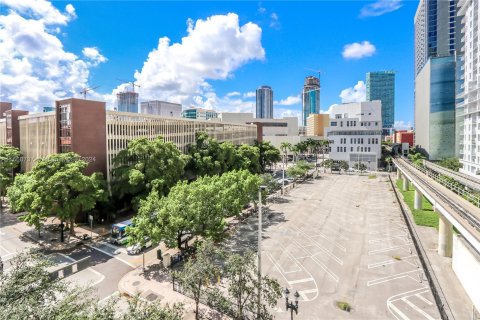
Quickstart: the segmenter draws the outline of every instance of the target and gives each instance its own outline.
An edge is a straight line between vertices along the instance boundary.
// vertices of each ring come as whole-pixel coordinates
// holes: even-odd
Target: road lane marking
[[[371,286],[394,280],[397,279],[406,277],[411,273],[418,272],[422,271],[417,269],[418,270],[412,270],[396,274],[385,277],[380,278],[372,280],[367,282],[367,286]]]
[[[92,249],[96,250],[113,258],[118,260],[135,269],[137,268],[136,266],[123,259],[113,255],[113,254],[106,252],[108,251],[103,250],[91,245],[87,244],[86,245],[86,246]]]
[[[410,320],[410,318],[409,318],[395,306],[394,307],[393,303],[387,302],[387,307],[392,315],[394,315],[397,320],[399,320],[399,319],[395,313],[397,313],[403,320]],[[396,312],[394,313],[393,311],[392,313],[392,310]]]
[[[306,278],[302,279],[289,281],[288,282],[290,285],[300,283],[308,282],[310,281],[314,281],[314,279],[312,278]]]

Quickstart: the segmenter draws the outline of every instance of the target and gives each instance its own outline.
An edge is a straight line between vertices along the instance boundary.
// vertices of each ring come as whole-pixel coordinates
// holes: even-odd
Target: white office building
[[[480,134],[478,129],[480,125],[480,44],[479,38],[480,30],[480,3],[476,0],[459,0],[458,4],[460,8],[459,15],[463,16],[462,43],[461,53],[456,61],[462,67],[459,69],[464,71],[460,78],[462,81],[460,87],[460,92],[457,92],[457,103],[456,107],[458,134],[459,132],[458,145],[460,161],[463,166],[459,171],[472,175],[480,175]]]
[[[374,101],[340,104],[332,107],[330,115],[330,126],[325,129],[325,136],[330,142],[330,159],[338,161],[347,161],[352,169],[356,163],[361,162],[367,166],[368,170],[375,171],[378,169],[378,161],[381,157],[382,116],[381,111],[381,101],[376,100]]]
[[[163,101],[154,100],[152,101],[146,101],[141,103],[140,113],[144,114],[155,115],[166,117],[179,118],[181,117],[182,108],[181,104],[167,102]]]

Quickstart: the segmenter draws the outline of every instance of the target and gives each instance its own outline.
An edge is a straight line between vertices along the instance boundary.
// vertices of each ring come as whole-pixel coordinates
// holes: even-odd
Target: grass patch
[[[369,176],[368,174],[368,179],[376,179],[377,176],[374,174],[370,174]]]
[[[337,301],[336,304],[338,308],[344,311],[350,312],[351,308],[349,303],[347,302],[341,301]]]
[[[437,213],[433,211],[432,204],[424,197],[422,197],[422,210],[414,209],[414,190],[409,183],[409,191],[403,191],[403,180],[399,178],[396,182],[398,189],[403,196],[404,201],[408,206],[413,215],[414,221],[417,225],[431,227],[438,229],[439,221],[439,217]]]

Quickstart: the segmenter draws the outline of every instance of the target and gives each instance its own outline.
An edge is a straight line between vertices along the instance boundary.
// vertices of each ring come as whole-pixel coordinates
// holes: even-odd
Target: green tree
[[[21,153],[17,148],[6,145],[2,145],[0,148],[0,213],[3,209],[3,199],[5,195],[7,188],[12,184],[13,180],[13,171],[19,166]]]
[[[231,309],[234,313],[234,319],[239,320],[247,318],[253,318],[252,316],[257,314],[257,310],[260,310],[260,319],[273,319],[273,315],[269,311],[277,304],[277,300],[282,296],[282,290],[277,280],[266,276],[261,276],[261,282],[258,282],[256,261],[254,252],[248,251],[242,255],[238,254],[232,254],[228,256],[224,266],[224,270],[223,274],[228,282],[226,296],[231,305]],[[261,306],[258,305],[258,291],[261,290]]]
[[[166,195],[172,187],[183,177],[186,159],[172,142],[165,142],[161,136],[153,140],[142,138],[135,139],[129,142],[127,148],[119,152],[114,161],[112,188],[113,194],[120,199],[122,199],[127,196],[133,198],[133,202],[136,206],[142,198],[144,200],[153,189],[162,195]]]
[[[267,173],[266,173],[261,175],[261,184],[262,186],[266,186],[268,194],[276,191],[280,189],[281,187],[281,185],[271,174]]]
[[[261,172],[260,161],[260,151],[258,147],[252,146],[246,144],[242,144],[236,148],[236,157],[234,167],[234,169],[239,170],[249,170],[252,174],[256,174]]]
[[[260,141],[255,141],[255,146],[259,149],[259,153],[260,157],[259,158],[260,166],[262,170],[262,172],[265,172],[267,167],[272,167],[273,165],[281,160],[280,151],[272,145],[269,141],[265,141],[259,142]]]
[[[385,161],[387,164],[387,168],[389,169],[387,169],[390,173],[391,169],[391,165],[393,162],[393,160],[391,156],[387,156],[385,159]]]
[[[344,172],[348,172],[347,171],[349,168],[349,163],[347,161],[341,160],[343,161],[340,161],[339,165],[340,169],[344,171]]]
[[[462,166],[458,158],[445,158],[438,162],[438,164],[441,166],[451,170],[454,171],[458,172],[459,170]]]
[[[222,149],[221,144],[215,139],[210,137],[204,132],[200,132],[196,134],[196,140],[194,144],[188,146],[188,153],[190,157],[185,169],[194,177],[209,175],[220,174],[226,171],[224,149]]]
[[[20,218],[29,225],[39,229],[44,218],[53,215],[70,225],[70,234],[74,235],[74,225],[75,219],[79,213],[93,209],[98,201],[107,201],[106,184],[101,173],[95,173],[90,176],[84,175],[83,172],[88,163],[80,159],[80,156],[74,153],[62,153],[50,155],[38,161],[31,171],[23,175],[18,175],[15,182],[8,190],[9,198],[13,208],[17,211],[26,211],[25,215]],[[63,240],[63,229],[61,236]]]
[[[308,150],[308,146],[306,142],[304,141],[298,142],[300,143],[295,144],[295,147],[299,154],[304,155]]]
[[[200,298],[205,295],[205,290],[210,286],[210,282],[216,279],[220,274],[220,267],[214,262],[221,256],[221,252],[216,247],[212,241],[205,241],[198,247],[194,257],[187,260],[180,270],[173,273],[174,278],[182,287],[184,291],[192,296],[195,303],[195,319],[200,319],[199,308]]]
[[[142,300],[137,295],[128,301],[128,307],[126,311],[119,314],[115,319],[130,320],[182,320],[183,318],[184,309],[182,304],[164,305],[166,306],[161,305],[157,302],[152,303]],[[96,318],[92,318],[92,320],[96,320]]]
[[[361,175],[365,170],[366,172],[367,167],[364,163],[360,162],[358,162],[354,164],[354,169],[359,170]]]
[[[427,159],[426,158],[422,153],[418,152],[415,153],[407,155],[409,156],[407,157],[415,164],[421,166],[423,166],[423,160]]]
[[[130,237],[130,242],[141,242],[145,236],[149,236],[156,242],[166,241],[167,246],[181,248],[182,240],[185,236],[201,236],[205,238],[218,239],[223,233],[226,217],[239,214],[244,205],[254,199],[261,179],[246,170],[234,171],[225,173],[221,176],[207,176],[201,177],[189,184],[184,181],[174,186],[166,198],[153,191],[145,200],[141,202],[138,214],[134,219],[134,227],[129,229]]]
[[[328,169],[329,168],[331,169],[333,164],[333,160],[331,159],[326,159],[328,160],[324,160],[322,163],[322,165],[323,167]]]

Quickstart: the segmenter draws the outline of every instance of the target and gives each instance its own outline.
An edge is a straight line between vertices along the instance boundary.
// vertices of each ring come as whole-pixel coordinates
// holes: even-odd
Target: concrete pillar
[[[416,188],[415,187],[414,202],[414,209],[422,210],[422,200],[423,196],[421,192]]]
[[[452,257],[453,237],[453,231],[452,224],[441,214],[439,214],[439,227],[438,250],[438,254],[445,257]]]
[[[400,179],[401,179],[402,175],[400,170],[397,168],[397,180]]]
[[[403,176],[403,191],[408,191],[409,189],[409,181],[407,177],[405,176]]]

